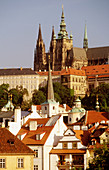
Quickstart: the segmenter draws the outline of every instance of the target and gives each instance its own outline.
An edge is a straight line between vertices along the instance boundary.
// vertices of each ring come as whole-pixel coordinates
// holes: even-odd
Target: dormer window
[[[36,140],[40,140],[40,134],[37,134],[36,136]]]
[[[10,139],[6,142],[9,143],[10,145],[14,145],[14,139]]]

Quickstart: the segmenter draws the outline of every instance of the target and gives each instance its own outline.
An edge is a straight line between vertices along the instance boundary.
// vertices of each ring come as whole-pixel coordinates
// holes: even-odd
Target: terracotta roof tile
[[[35,131],[28,131],[28,132],[22,141],[24,143],[27,145],[34,145],[32,144],[37,145],[44,145],[50,133],[53,128],[53,125],[52,127],[50,126],[43,126],[45,127],[40,127]],[[43,134],[41,133],[45,133],[41,140],[36,140],[36,134]]]
[[[89,77],[87,78],[95,78],[96,75],[98,75],[98,77],[109,77],[109,64],[105,65],[96,65],[92,66],[82,67],[82,71],[83,69],[85,71],[87,76]]]
[[[87,112],[87,116],[86,125],[91,124],[98,122],[101,122],[102,120],[107,121],[108,119],[108,113],[106,112],[98,112],[94,110],[89,111]]]
[[[84,70],[77,70],[73,68],[66,68],[68,69],[64,69],[61,71],[61,75],[72,75],[85,76],[86,75]]]
[[[48,76],[48,71],[40,71],[42,72],[36,72],[41,76]],[[51,75],[53,76],[54,74],[54,76],[59,75],[61,75],[61,71],[51,71]]]
[[[0,153],[16,154],[34,154],[34,152],[21,141],[9,131],[5,128],[0,128]]]
[[[85,146],[87,146],[89,141],[90,135],[88,130],[83,130],[85,131],[81,130],[72,130],[74,131],[77,138],[80,139],[81,143]]]

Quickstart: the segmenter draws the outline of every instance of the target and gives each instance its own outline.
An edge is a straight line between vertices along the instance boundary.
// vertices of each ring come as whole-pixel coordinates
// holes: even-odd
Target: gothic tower
[[[44,70],[46,69],[46,56],[45,49],[45,45],[42,38],[41,27],[40,23],[39,26],[39,30],[37,42],[35,51],[34,52],[34,69],[35,71]]]
[[[83,47],[87,52],[88,48],[88,44],[87,31],[87,27],[85,23],[85,25],[84,38],[83,45]]]
[[[52,61],[52,70],[61,70],[67,66],[70,66],[71,64],[71,55],[69,54],[71,50],[73,47],[73,43],[72,34],[69,39],[68,36],[68,34],[66,30],[66,24],[64,18],[65,18],[64,15],[64,11],[62,7],[62,13],[61,17],[60,30],[58,34],[58,38],[56,40],[56,36],[54,32],[54,27],[52,31],[52,36],[50,46],[50,54]]]

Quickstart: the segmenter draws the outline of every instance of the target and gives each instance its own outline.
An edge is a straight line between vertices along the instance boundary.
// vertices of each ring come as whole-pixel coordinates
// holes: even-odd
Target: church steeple
[[[87,32],[87,27],[85,23],[85,25],[84,36],[83,47],[87,52],[88,47],[88,43]]]
[[[39,31],[38,36],[38,40],[41,40],[42,42],[42,37],[41,28],[41,24],[39,24]]]
[[[60,28],[60,32],[58,34],[58,39],[68,38],[68,34],[66,30],[66,24],[64,18],[65,18],[64,15],[64,10],[62,5],[62,12],[61,19]]]
[[[54,95],[53,86],[51,74],[50,61],[50,55],[48,56],[49,60],[49,65],[48,78],[47,91],[47,101],[50,100],[54,100]]]

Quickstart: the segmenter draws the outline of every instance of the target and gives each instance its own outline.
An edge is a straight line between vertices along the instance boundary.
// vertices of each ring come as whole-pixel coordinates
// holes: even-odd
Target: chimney
[[[35,105],[32,105],[31,107],[31,111],[34,112],[36,112],[36,108],[37,109]]]
[[[15,122],[20,124],[21,122],[21,108],[19,107],[17,107],[14,112],[14,120]]]
[[[63,106],[65,109],[66,111],[66,104],[63,104]]]
[[[32,121],[31,119],[29,126],[29,130],[31,131],[35,131],[37,128],[37,121],[32,120],[34,121]]]

